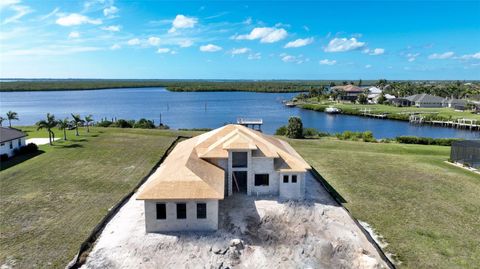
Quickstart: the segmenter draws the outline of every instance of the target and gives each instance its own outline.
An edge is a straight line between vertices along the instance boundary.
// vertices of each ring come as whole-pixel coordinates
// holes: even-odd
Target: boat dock
[[[261,128],[263,124],[263,119],[247,118],[237,118],[237,124],[245,126],[251,128],[255,130],[261,131]]]
[[[409,122],[413,124],[429,124],[437,126],[456,128],[467,129],[474,131],[472,130],[480,130],[480,123],[476,123],[479,121],[475,119],[458,119],[455,121],[449,121],[433,120],[429,121],[427,120],[422,116],[415,115],[411,115],[409,118]]]
[[[364,116],[378,118],[386,118],[387,116],[387,114],[386,113],[378,114],[372,113],[371,109],[364,109],[359,111],[362,112],[363,117]]]

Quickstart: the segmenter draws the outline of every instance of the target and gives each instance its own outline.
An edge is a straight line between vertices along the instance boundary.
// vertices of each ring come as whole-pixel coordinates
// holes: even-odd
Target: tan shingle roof
[[[274,158],[275,168],[280,171],[297,172],[303,172],[311,168],[290,145],[286,142],[240,125],[230,124],[179,143],[169,155],[161,166],[150,178],[139,194],[137,199],[146,200],[215,199],[224,199],[224,184],[225,174],[223,170],[207,161],[206,158],[228,158],[228,150],[261,150],[260,156]]]

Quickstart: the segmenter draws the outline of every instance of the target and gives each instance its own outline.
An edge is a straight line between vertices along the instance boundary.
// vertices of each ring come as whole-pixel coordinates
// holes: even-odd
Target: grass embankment
[[[321,88],[326,85],[330,85],[330,81],[297,81],[295,80],[289,81],[224,81],[190,80],[87,80],[71,79],[73,80],[22,80],[10,82],[0,82],[0,92],[15,91],[51,91],[74,90],[91,90],[102,89],[125,88],[163,87],[171,91],[239,91],[262,92],[298,92],[307,91],[313,87]]]
[[[368,113],[377,114],[385,114],[388,119],[408,121],[411,112],[420,113],[423,115],[430,115],[433,117],[446,120],[453,120],[462,118],[475,119],[480,120],[480,115],[471,113],[471,111],[456,111],[451,108],[428,108],[406,107],[399,107],[387,105],[374,104],[370,105],[351,104],[330,102],[321,103],[313,102],[308,102],[304,104],[299,104],[300,108],[323,112],[327,107],[332,106],[339,108],[343,114],[356,115],[362,116],[363,114],[362,110],[372,110]]]
[[[450,147],[417,145],[387,144],[376,144],[360,142],[342,141],[331,138],[313,140],[290,140],[290,142],[308,162],[318,170],[322,175],[343,197],[346,201],[345,205],[357,219],[368,222],[390,244],[385,248],[389,252],[394,253],[401,262],[400,268],[478,268],[480,261],[480,198],[480,175],[450,165],[444,162],[449,156]]]
[[[88,135],[82,128],[80,137],[74,137],[74,131],[68,131],[68,141],[56,141],[54,146],[44,145],[39,147],[44,153],[4,170],[0,172],[0,228],[1,232],[0,245],[0,265],[14,260],[17,268],[62,268],[73,258],[81,243],[112,206],[131,190],[148,172],[160,158],[178,134],[190,134],[186,132],[135,129],[93,128]],[[29,137],[47,137],[46,131],[34,131],[34,128],[21,128],[28,131]],[[62,138],[62,132],[55,129],[56,137]]]

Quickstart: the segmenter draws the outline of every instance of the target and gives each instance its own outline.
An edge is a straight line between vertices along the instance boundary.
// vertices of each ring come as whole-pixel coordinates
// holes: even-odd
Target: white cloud
[[[110,6],[110,7],[105,8],[103,11],[104,16],[109,17],[113,17],[119,10],[118,8],[114,6]]]
[[[86,16],[76,13],[71,13],[71,14],[64,16],[61,17],[56,20],[56,23],[62,26],[74,26],[84,24],[93,24],[97,25],[102,23],[102,20],[98,19],[92,19]]]
[[[160,43],[161,39],[157,37],[149,37],[147,41],[148,43],[149,44],[153,46],[158,46]]]
[[[379,55],[384,54],[385,50],[386,49],[380,48],[371,49],[365,48],[367,49],[363,50],[363,53],[371,55]]]
[[[319,63],[319,64],[324,65],[335,65],[337,61],[336,60],[322,59],[324,60],[320,60]]]
[[[210,44],[206,45],[200,46],[200,51],[205,52],[216,52],[221,50],[223,49],[219,46],[213,44]]]
[[[310,60],[309,58],[304,58],[301,54],[297,56],[290,55],[283,53],[281,55],[280,53],[281,60],[288,63],[292,62],[294,63],[301,64]]]
[[[369,69],[370,67],[371,69],[372,65],[368,64],[364,66],[366,67],[365,68]]]
[[[112,50],[117,50],[121,48],[122,47],[118,44],[114,44],[109,48]]]
[[[175,18],[172,23],[172,27],[170,28],[168,32],[170,33],[174,33],[178,29],[188,28],[192,28],[198,23],[198,19],[194,17],[188,17],[181,14],[178,14]]]
[[[287,37],[288,34],[286,30],[282,28],[264,27],[257,27],[252,30],[249,34],[235,36],[234,39],[241,40],[253,40],[260,39],[261,44],[262,43],[273,43],[281,40]]]
[[[251,50],[250,49],[245,47],[243,48],[235,48],[230,51],[230,52],[232,55],[243,54],[247,53]]]
[[[127,44],[131,46],[138,45],[140,44],[140,40],[138,38],[134,38],[129,40],[128,39]]]
[[[251,17],[249,17],[242,22],[242,23],[247,25],[251,25],[253,21]]]
[[[261,53],[259,52],[255,53],[252,53],[248,55],[248,60],[257,60],[261,59]]]
[[[170,53],[171,51],[171,49],[167,48],[158,48],[157,53],[161,54]]]
[[[476,59],[480,59],[480,52],[476,52],[478,53],[470,54],[462,55],[462,56],[458,58],[464,60]]]
[[[15,5],[20,3],[20,0],[3,0],[1,1],[0,2],[0,9],[2,9],[8,7],[12,5]]]
[[[408,53],[406,56],[408,60],[408,62],[414,62],[416,59],[420,54],[421,53]]]
[[[305,46],[310,44],[313,43],[314,39],[312,38],[307,38],[303,39],[297,39],[293,41],[287,43],[284,47],[285,48],[296,48]]]
[[[56,14],[61,10],[59,9],[61,8],[57,7],[49,13],[45,15],[40,17],[39,20],[43,21],[44,20]]]
[[[188,40],[182,40],[178,42],[178,45],[183,48],[189,47],[193,45],[194,43],[193,41],[186,39]]]
[[[103,27],[100,29],[107,31],[116,32],[120,31],[120,28],[122,28],[118,25],[112,25],[110,26]]]
[[[18,22],[19,19],[33,11],[30,7],[21,5],[16,5],[11,3],[20,3],[18,2],[10,1],[6,5],[2,3],[2,8],[5,7],[7,7],[15,12],[15,14],[11,16],[4,19],[2,23],[2,24],[6,24],[14,22]]]
[[[454,52],[450,51],[449,52],[441,53],[435,53],[428,56],[429,59],[447,59],[452,57],[453,55],[454,57]]]
[[[71,32],[70,32],[68,37],[72,39],[77,38],[81,37],[80,36],[80,33],[77,31],[73,31]]]
[[[324,50],[327,52],[342,52],[349,51],[361,48],[365,46],[365,42],[360,42],[355,38],[353,37],[349,39],[345,38],[336,38],[332,39]]]
[[[58,46],[49,46],[45,47],[36,47],[27,49],[23,49],[7,51],[2,55],[9,56],[44,56],[65,55],[77,53],[96,51],[102,50],[102,48],[96,47],[80,47]]]

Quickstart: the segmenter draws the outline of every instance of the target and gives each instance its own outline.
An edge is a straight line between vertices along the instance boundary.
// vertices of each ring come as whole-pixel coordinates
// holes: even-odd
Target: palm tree
[[[56,119],[55,121],[55,117],[53,114],[47,113],[47,117],[46,120],[42,120],[36,123],[37,127],[37,130],[43,129],[47,129],[49,136],[49,144],[52,145],[52,138],[53,140],[55,139],[55,135],[51,129],[58,125]]]
[[[78,114],[73,114],[72,112],[73,123],[75,124],[76,136],[79,136],[78,128],[80,124],[84,122],[81,118],[82,117]]]
[[[12,111],[8,111],[7,114],[6,112],[7,118],[9,122],[9,126],[11,129],[11,121],[14,120],[19,120],[18,115],[17,113]]]
[[[2,126],[3,122],[5,119],[4,117],[0,116],[0,128]]]
[[[58,121],[57,125],[60,130],[63,130],[63,133],[64,139],[66,142],[67,138],[66,131],[70,124],[70,120],[67,118],[66,118],[63,120]]]
[[[87,128],[87,132],[89,132],[90,121],[91,122],[93,122],[93,116],[91,115],[87,115],[89,116],[86,116],[84,120],[86,123]]]

